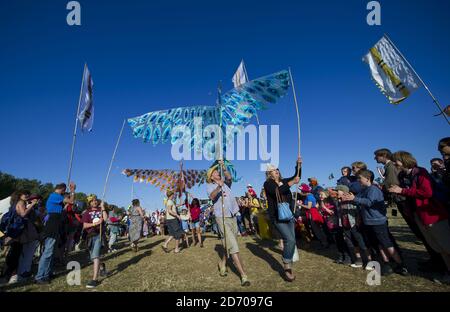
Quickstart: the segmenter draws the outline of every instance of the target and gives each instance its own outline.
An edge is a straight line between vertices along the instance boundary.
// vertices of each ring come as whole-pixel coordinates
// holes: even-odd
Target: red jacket
[[[432,179],[426,169],[417,167],[411,171],[412,183],[409,188],[403,188],[401,194],[405,196],[415,198],[416,213],[424,225],[430,225],[446,219],[449,217],[444,205],[433,198]]]

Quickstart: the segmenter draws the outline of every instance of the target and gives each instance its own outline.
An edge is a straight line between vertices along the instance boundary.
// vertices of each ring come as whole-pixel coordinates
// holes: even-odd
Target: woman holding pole
[[[286,281],[292,282],[295,280],[295,276],[292,271],[292,264],[296,246],[295,231],[295,220],[293,216],[288,220],[281,220],[278,211],[278,205],[287,201],[292,212],[294,209],[290,187],[298,183],[300,179],[302,162],[301,157],[298,157],[295,172],[293,177],[283,179],[278,168],[273,165],[268,165],[266,173],[266,181],[264,184],[264,189],[267,197],[268,209],[268,214],[271,222],[281,235],[284,244],[282,259],[284,266]]]

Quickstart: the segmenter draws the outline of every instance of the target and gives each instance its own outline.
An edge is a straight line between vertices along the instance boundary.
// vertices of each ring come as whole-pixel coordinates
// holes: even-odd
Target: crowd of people
[[[290,188],[300,183],[302,159],[297,160],[294,176],[284,179],[277,167],[269,165],[266,172],[266,180],[259,200],[250,184],[245,196],[224,204],[223,200],[233,198],[231,191],[231,182],[226,175],[222,178],[218,169],[213,167],[208,171],[208,195],[214,203],[215,213],[220,217],[223,210],[226,215],[219,223],[220,233],[225,236],[223,245],[231,255],[237,255],[233,260],[244,284],[249,281],[244,272],[237,244],[237,236],[257,233],[261,235],[262,219],[258,217],[258,210],[265,209],[274,236],[280,238],[280,247],[283,251],[282,261],[284,266],[286,281],[291,282],[295,280],[292,265],[298,243],[303,239],[307,241],[314,239],[318,241],[323,249],[329,249],[331,243],[337,247],[336,263],[367,270],[375,270],[372,260],[381,264],[381,274],[385,276],[394,273],[406,276],[410,274],[400,247],[391,232],[388,223],[387,206],[395,207],[401,214],[411,231],[424,245],[431,259],[419,263],[419,271],[435,273],[433,281],[443,284],[450,284],[450,227],[449,223],[450,197],[450,138],[444,138],[438,142],[438,150],[443,158],[433,158],[430,162],[431,168],[429,173],[425,168],[419,167],[417,161],[411,153],[404,151],[392,152],[385,148],[374,151],[374,160],[384,168],[378,168],[382,183],[376,183],[374,172],[369,170],[364,162],[358,161],[342,168],[342,176],[337,181],[337,186],[326,189],[320,186],[316,178],[308,178],[308,184],[302,183],[293,195]],[[220,274],[225,275],[224,261],[219,263]]]
[[[167,235],[171,226],[171,216],[167,210],[158,210],[148,214],[142,207],[138,199],[134,199],[126,212],[111,209],[108,204],[100,200],[94,195],[89,195],[85,203],[75,200],[76,184],[70,183],[68,193],[66,184],[62,183],[55,186],[54,191],[44,203],[42,196],[23,190],[17,190],[10,198],[11,206],[8,213],[2,216],[0,245],[6,258],[4,267],[1,272],[3,283],[12,284],[28,281],[34,276],[35,282],[39,284],[49,284],[56,266],[65,266],[70,253],[88,249],[90,256],[89,260],[93,263],[93,278],[86,286],[91,289],[98,285],[99,276],[104,276],[108,274],[105,263],[100,263],[100,252],[104,249],[109,253],[117,252],[116,246],[118,239],[122,238],[129,242],[132,251],[137,252],[140,239],[153,235]],[[206,207],[202,211],[198,198],[192,198],[192,204],[185,203],[177,206],[176,217],[182,219],[182,234],[186,243],[186,247],[190,247],[190,242],[203,248],[203,242],[202,233],[216,229],[214,215],[210,208]],[[33,262],[37,262],[37,271],[33,274],[32,270]],[[192,236],[187,237],[190,231]],[[85,209],[83,204],[88,205]]]
[[[269,216],[284,241],[283,261],[286,269],[286,279],[291,281],[295,278],[290,269],[295,246],[299,238],[304,236],[307,241],[315,237],[320,243],[322,248],[329,248],[331,242],[336,245],[337,252],[336,263],[349,265],[355,268],[373,269],[371,261],[376,260],[381,264],[381,275],[388,275],[394,272],[403,275],[409,275],[401,249],[389,229],[387,213],[387,206],[395,207],[400,213],[417,239],[422,241],[431,259],[419,264],[419,271],[436,273],[434,280],[439,283],[450,284],[450,229],[449,225],[450,195],[450,138],[443,138],[438,145],[438,149],[442,155],[442,159],[435,158],[430,161],[431,167],[430,174],[425,168],[419,167],[414,156],[405,151],[392,152],[385,148],[374,151],[374,160],[384,166],[380,172],[382,183],[375,183],[375,174],[367,168],[365,163],[358,161],[347,167],[342,168],[342,176],[337,182],[336,187],[325,189],[319,186],[315,178],[308,179],[309,184],[301,184],[296,197],[291,194],[290,187],[299,181],[301,171],[297,167],[295,176],[282,180],[279,170],[273,167],[268,167],[267,180],[264,186],[268,199]],[[280,221],[278,215],[280,202],[289,202],[293,217],[288,220]],[[302,165],[300,159],[296,165]],[[288,200],[293,197],[293,201]]]
[[[250,183],[244,196],[236,197],[232,190],[232,179],[223,161],[217,161],[206,173],[206,188],[209,204],[201,206],[200,200],[187,193],[184,202],[179,202],[181,197],[170,190],[166,192],[165,209],[147,214],[138,199],[133,200],[126,213],[109,208],[107,203],[100,200],[94,195],[88,196],[85,209],[75,199],[76,184],[72,183],[68,187],[63,183],[56,185],[54,191],[46,200],[25,190],[18,190],[11,197],[11,209],[1,219],[1,243],[6,255],[2,276],[5,283],[11,284],[33,278],[37,284],[48,284],[52,278],[55,265],[66,263],[70,252],[87,249],[93,266],[92,279],[85,287],[94,288],[99,284],[99,277],[108,275],[105,264],[100,261],[103,247],[110,253],[114,253],[119,237],[126,237],[133,251],[138,252],[139,240],[150,235],[168,236],[161,247],[167,253],[172,252],[168,245],[174,240],[174,253],[179,253],[183,248],[204,247],[205,232],[213,231],[221,241],[224,248],[217,267],[220,276],[227,277],[229,256],[241,278],[241,286],[249,286],[250,282],[239,249],[239,237],[257,235],[261,238],[278,239],[286,281],[291,282],[296,278],[292,265],[298,247],[304,242],[317,241],[321,249],[336,250],[335,263],[373,271],[372,261],[380,262],[382,276],[396,273],[406,276],[410,274],[401,248],[389,228],[387,210],[388,205],[399,212],[412,232],[423,244],[430,259],[418,264],[421,271],[435,273],[434,281],[450,285],[450,138],[443,138],[437,145],[442,158],[431,158],[429,171],[419,166],[414,156],[405,151],[392,152],[385,148],[374,151],[374,161],[384,166],[377,169],[382,179],[381,183],[376,182],[375,175],[364,162],[357,161],[341,169],[342,174],[334,187],[321,187],[316,178],[309,178],[307,183],[301,183],[302,159],[298,157],[292,177],[284,178],[278,168],[272,165],[267,166],[265,181],[259,197]],[[37,272],[32,271],[33,260],[37,260]]]

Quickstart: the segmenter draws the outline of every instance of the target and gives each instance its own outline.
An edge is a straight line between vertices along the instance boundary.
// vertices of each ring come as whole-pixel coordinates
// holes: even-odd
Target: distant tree
[[[14,176],[4,173],[0,172],[0,199],[3,199],[10,196],[16,189],[16,180]]]
[[[54,185],[51,183],[48,183],[40,185],[38,194],[42,196],[45,201],[48,199],[49,195],[53,192],[54,188]]]
[[[41,181],[34,179],[22,179],[14,177],[14,176],[0,171],[0,199],[7,198],[17,190],[25,190],[29,191],[34,194],[37,194],[43,197],[44,203],[45,203],[49,196],[54,190],[54,185],[51,183],[47,183],[43,184]],[[84,192],[79,192],[75,194],[75,200],[82,203],[83,210],[87,205],[87,196]],[[120,209],[116,205],[111,205],[115,208]],[[122,208],[123,212],[126,210]]]
[[[87,204],[87,195],[85,193],[79,192],[75,194],[75,200],[85,202],[83,203]]]

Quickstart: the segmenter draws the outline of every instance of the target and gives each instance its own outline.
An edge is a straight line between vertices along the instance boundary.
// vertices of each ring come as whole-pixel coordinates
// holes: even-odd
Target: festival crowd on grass
[[[204,247],[205,233],[212,231],[222,242],[224,252],[218,264],[219,276],[228,276],[227,259],[229,255],[240,276],[242,286],[249,286],[251,282],[239,253],[238,237],[253,236],[262,239],[278,239],[286,282],[293,282],[296,278],[292,265],[298,258],[297,247],[314,240],[318,242],[316,248],[333,250],[336,254],[335,263],[357,269],[374,270],[373,260],[379,262],[382,276],[393,274],[410,275],[402,249],[389,229],[387,207],[394,207],[401,215],[415,237],[423,243],[429,257],[417,265],[419,271],[429,274],[436,283],[450,284],[450,137],[440,139],[437,149],[443,157],[430,159],[430,171],[419,166],[413,155],[405,151],[392,152],[385,148],[374,151],[374,160],[385,167],[378,172],[382,178],[379,184],[365,163],[357,161],[341,169],[342,176],[332,188],[322,188],[316,178],[309,178],[307,183],[301,183],[302,158],[298,157],[293,175],[286,179],[274,165],[267,166],[266,180],[259,196],[250,184],[244,196],[236,197],[232,190],[232,179],[223,162],[219,161],[209,168],[206,179],[208,204],[187,193],[184,201],[177,200],[175,191],[166,191],[165,210],[146,213],[138,199],[133,200],[126,214],[114,210],[94,195],[87,196],[86,207],[75,200],[76,185],[57,184],[47,199],[26,190],[17,190],[11,195],[9,211],[2,216],[0,227],[2,253],[5,257],[2,270],[2,285],[34,281],[38,284],[50,284],[57,265],[65,265],[76,252],[88,251],[94,274],[85,287],[94,288],[108,275],[105,263],[101,263],[102,252],[115,253],[119,238],[128,239],[132,251],[138,252],[139,241],[151,235],[167,236],[161,248],[166,252],[182,253],[183,248]],[[168,248],[171,241],[175,242],[175,249]],[[291,188],[300,184],[293,194]]]

